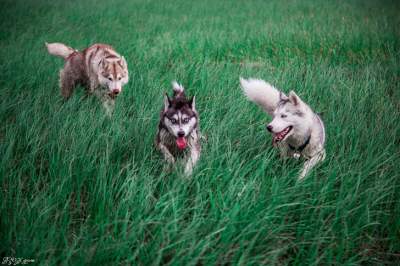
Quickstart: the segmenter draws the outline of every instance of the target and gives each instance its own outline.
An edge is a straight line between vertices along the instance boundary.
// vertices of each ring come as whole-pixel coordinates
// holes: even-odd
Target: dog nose
[[[185,133],[183,131],[179,131],[178,133],[178,137],[184,137]]]
[[[271,125],[267,125],[267,127],[266,127],[269,132],[272,132],[273,127]]]
[[[121,92],[120,91],[119,89],[115,89],[111,92],[115,95],[117,95]]]

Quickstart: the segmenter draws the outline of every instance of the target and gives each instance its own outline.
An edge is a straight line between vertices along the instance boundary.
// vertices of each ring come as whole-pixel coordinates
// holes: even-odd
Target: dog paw
[[[184,173],[186,177],[187,176],[191,176],[193,172],[193,167],[190,166],[186,166],[185,169]]]

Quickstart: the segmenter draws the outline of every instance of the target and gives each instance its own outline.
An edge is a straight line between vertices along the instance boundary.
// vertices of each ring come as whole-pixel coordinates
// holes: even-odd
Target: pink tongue
[[[178,148],[182,150],[186,148],[187,144],[186,139],[183,137],[178,137],[176,141],[176,143],[178,147]]]

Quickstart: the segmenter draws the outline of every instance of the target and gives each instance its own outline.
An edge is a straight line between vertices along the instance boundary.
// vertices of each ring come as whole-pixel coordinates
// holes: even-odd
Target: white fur
[[[280,148],[282,156],[298,158],[299,156],[306,159],[303,169],[298,179],[303,179],[314,166],[325,158],[325,151],[324,147],[325,139],[325,131],[324,126],[321,120],[311,109],[306,103],[304,103],[296,93],[292,91],[287,96],[280,92],[268,83],[261,80],[251,79],[247,80],[240,78],[241,85],[247,97],[265,110],[269,114],[274,118],[268,125],[271,132],[275,137],[280,135],[280,141],[276,144]],[[301,152],[291,149],[290,146],[295,147],[301,147],[306,141],[310,137],[309,143]]]
[[[109,92],[118,91],[119,94],[122,90],[122,87],[128,83],[129,79],[128,71],[126,66],[126,62],[124,57],[123,57],[116,59],[112,60],[108,59],[102,59],[105,61],[112,62],[121,60],[121,61],[125,67],[126,75],[122,75],[124,74],[120,72],[117,72],[117,76],[115,78],[110,72],[110,76],[111,80],[107,79],[109,78],[102,75],[104,65],[102,63],[92,64],[92,68],[94,73],[97,73],[98,86],[101,86],[108,89]]]
[[[192,100],[191,107],[194,112],[198,112],[196,110],[195,98],[197,97],[193,96]]]
[[[173,81],[172,84],[173,89],[176,93],[180,93],[184,92],[184,87],[180,84],[175,81]]]
[[[200,157],[200,149],[198,145],[191,145],[190,154],[185,166],[185,175],[188,176],[192,175],[193,169]]]
[[[256,79],[247,79],[240,78],[240,82],[242,89],[244,93],[248,99],[254,102],[265,110],[268,114],[272,115],[277,106],[279,99],[279,90],[278,90],[270,84],[262,80]]]
[[[110,80],[105,77],[99,72],[98,75],[99,84],[104,87],[108,89],[109,92],[118,91],[118,93],[122,91],[122,87],[126,84],[128,83],[129,79],[128,75],[120,79],[119,80],[120,76],[119,76],[112,80]]]
[[[294,128],[285,136],[284,140],[292,136],[289,143],[295,146],[301,145],[304,140],[304,136],[308,136],[310,132],[309,125],[313,125],[313,118],[315,115],[309,107],[291,90],[288,97],[281,94],[281,98],[290,101],[284,105],[278,105],[273,114],[273,120],[267,125],[272,127],[272,133],[278,133],[286,129],[287,127],[291,126]],[[301,116],[295,114],[297,113],[301,113]]]
[[[72,48],[65,45],[61,43],[48,43],[46,42],[45,44],[49,53],[53,55],[61,57],[65,59],[66,58],[74,52],[76,51]]]
[[[174,125],[169,118],[165,117],[164,119],[164,123],[166,126],[169,132],[176,137],[178,137],[178,135],[179,131],[184,133],[184,137],[187,137],[193,129],[196,124],[196,118],[194,117],[189,118],[187,115],[183,114],[179,111],[172,117],[177,121]]]

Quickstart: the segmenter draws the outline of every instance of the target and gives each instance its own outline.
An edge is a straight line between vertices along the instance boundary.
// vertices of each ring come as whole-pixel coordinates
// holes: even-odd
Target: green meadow
[[[2,0],[0,18],[0,158],[0,253],[3,264],[5,257],[32,259],[30,265],[400,265],[400,4],[396,1],[270,0],[231,1],[109,0],[66,1],[56,0]],[[322,116],[327,132],[327,157],[302,182],[296,181],[303,161],[282,160],[271,144],[271,138],[264,126],[271,120],[261,109],[246,100],[239,87],[239,76],[265,79],[284,91],[295,90],[300,97]],[[96,97],[88,97],[80,87],[69,101],[62,100],[58,85],[58,72],[64,60],[48,55],[44,42],[61,42],[77,49],[83,49],[94,43],[109,43],[128,60],[130,80],[118,98],[113,117],[109,120]],[[172,92],[170,83],[174,80],[184,84],[188,95],[196,95],[196,107],[200,114],[201,131],[207,138],[203,140],[201,158],[191,178],[184,177],[181,166],[170,172],[163,171],[164,160],[153,146],[164,92]]]

